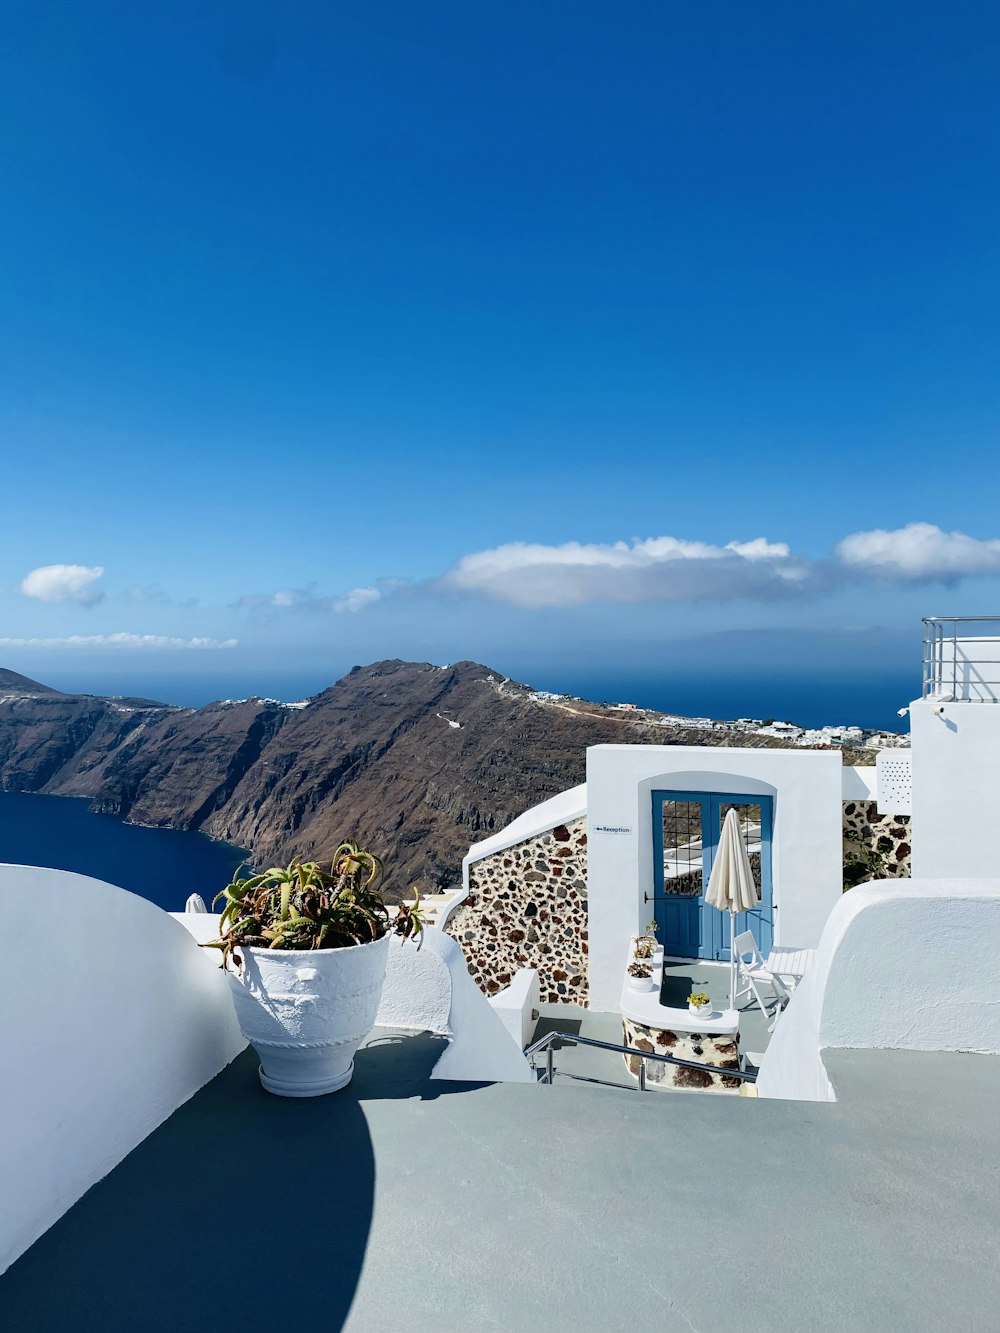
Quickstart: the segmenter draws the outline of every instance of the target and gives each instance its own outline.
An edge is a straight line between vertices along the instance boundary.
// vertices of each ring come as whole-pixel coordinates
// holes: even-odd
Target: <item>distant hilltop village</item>
[[[642,716],[647,722],[665,727],[768,737],[796,746],[813,748],[826,746],[859,749],[906,748],[909,744],[909,736],[898,733],[850,726],[827,725],[820,728],[805,728],[790,722],[771,719],[740,718],[733,720],[720,720],[663,713],[626,702],[599,705],[611,712],[623,712]],[[529,696],[534,702],[560,704],[568,707],[587,702],[580,698],[546,691],[535,691]]]

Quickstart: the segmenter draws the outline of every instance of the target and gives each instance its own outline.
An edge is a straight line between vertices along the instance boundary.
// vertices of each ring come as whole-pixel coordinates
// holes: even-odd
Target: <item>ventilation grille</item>
[[[876,757],[877,780],[877,807],[880,814],[911,814],[911,754],[906,751],[880,751]]]

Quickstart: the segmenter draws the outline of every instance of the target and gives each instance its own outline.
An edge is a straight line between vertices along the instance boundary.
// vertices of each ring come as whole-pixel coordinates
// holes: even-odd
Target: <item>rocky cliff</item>
[[[470,661],[448,666],[385,661],[358,668],[302,707],[258,699],[214,703],[199,709],[179,708],[147,700],[63,694],[9,672],[0,672],[0,788],[89,797],[93,807],[147,825],[197,829],[247,848],[257,863],[303,855],[326,857],[343,836],[355,835],[383,855],[388,867],[388,898],[400,898],[413,883],[427,888],[456,883],[467,847],[537,802],[584,779],[586,746],[604,742],[747,744],[748,738],[662,727],[640,714],[631,716],[577,701],[537,701],[528,689]]]

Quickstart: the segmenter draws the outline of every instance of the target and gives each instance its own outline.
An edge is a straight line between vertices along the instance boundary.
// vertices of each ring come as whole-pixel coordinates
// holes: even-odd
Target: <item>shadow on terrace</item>
[[[377,1099],[431,1099],[481,1086],[428,1080],[446,1041],[426,1034],[406,1037],[377,1031],[358,1053],[354,1081],[343,1093],[314,1099],[288,1100],[271,1096],[259,1087],[256,1056],[246,1051],[141,1144],[58,1221],[0,1279],[3,1328],[34,1333],[134,1333],[137,1329],[198,1333],[234,1324],[246,1333],[282,1328],[293,1312],[297,1323],[335,1332],[343,1327],[357,1287],[371,1227],[375,1181],[374,1153],[362,1103]]]

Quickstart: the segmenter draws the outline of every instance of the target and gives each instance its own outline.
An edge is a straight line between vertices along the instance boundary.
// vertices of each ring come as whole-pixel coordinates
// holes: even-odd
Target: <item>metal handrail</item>
[[[922,697],[947,697],[979,702],[998,702],[995,687],[1000,686],[1000,678],[993,677],[1000,668],[999,656],[973,657],[965,647],[960,658],[958,648],[973,641],[980,645],[1000,646],[1000,616],[956,616],[952,617],[923,617]],[[959,627],[965,625],[993,625],[997,632],[990,634],[975,634],[971,640],[961,636]],[[976,691],[976,687],[986,692],[987,697]]]
[[[551,1031],[525,1049],[524,1054],[534,1070],[533,1057],[544,1049],[546,1056],[546,1071],[544,1081],[547,1085],[553,1085],[554,1065],[552,1043],[557,1040],[594,1047],[629,1056],[637,1056],[640,1060],[637,1091],[642,1092],[646,1090],[646,1060],[652,1060],[752,1083],[756,1082],[757,1072],[686,1060],[682,1058],[654,1052],[644,1052],[634,1047],[617,1044],[560,1031]],[[563,1076],[583,1081],[594,1081],[572,1074]],[[621,1084],[609,1084],[609,1086],[627,1087]]]

